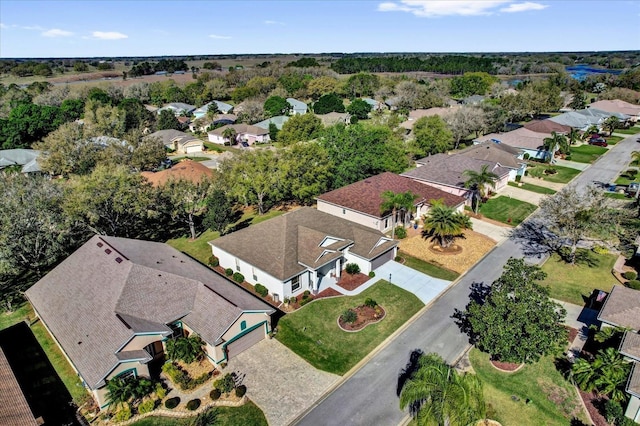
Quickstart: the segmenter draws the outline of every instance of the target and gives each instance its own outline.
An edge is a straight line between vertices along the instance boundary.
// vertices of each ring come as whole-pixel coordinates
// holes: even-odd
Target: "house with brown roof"
[[[508,132],[500,133],[492,133],[474,139],[474,143],[480,143],[493,142],[497,144],[508,146],[519,150],[521,159],[528,153],[529,158],[534,158],[542,160],[547,160],[550,154],[544,147],[544,139],[552,137],[551,132],[546,133],[538,132],[545,126],[537,125],[534,130],[525,126]],[[567,127],[559,124],[556,126],[547,126],[550,128],[565,128]]]
[[[419,218],[426,213],[434,200],[442,200],[445,204],[458,210],[462,210],[465,202],[464,198],[418,182],[409,178],[388,172],[380,174],[323,194],[317,197],[317,210],[322,211],[383,232],[391,230],[394,222],[391,211],[380,211],[384,200],[382,195],[386,190],[395,193],[403,193],[410,192],[416,196],[414,204],[415,212],[397,212],[396,224],[407,224],[415,218]]]
[[[218,258],[221,266],[243,274],[246,281],[253,285],[259,283],[265,286],[276,300],[298,295],[307,290],[315,292],[321,291],[327,284],[335,283],[348,263],[357,263],[361,271],[366,274],[396,257],[397,242],[378,231],[351,221],[308,207],[304,207],[299,209],[230,234],[209,242],[214,255]]]
[[[2,348],[0,348],[0,424],[4,425],[21,426],[37,426],[43,424],[42,418],[36,419],[17,380],[10,364]]]
[[[238,143],[248,146],[258,143],[270,143],[269,130],[252,125],[243,123],[241,124],[232,124],[223,126],[208,132],[208,140],[211,142],[222,145],[229,144],[234,145]],[[223,135],[228,128],[232,128],[236,134],[235,139],[231,141]]]
[[[159,138],[165,146],[165,147],[178,153],[187,154],[196,154],[201,153],[204,149],[203,141],[193,136],[181,131],[172,129],[166,129],[157,131],[145,137],[148,138]]]
[[[605,111],[612,113],[617,113],[626,115],[630,117],[630,121],[637,122],[640,118],[640,105],[636,105],[617,99],[615,100],[601,100],[594,102],[589,105],[589,108],[596,108],[600,110]]]
[[[189,159],[185,159],[172,166],[171,168],[156,172],[151,172],[147,171],[141,172],[141,175],[155,187],[159,187],[163,186],[168,182],[172,180],[176,181],[181,180],[187,180],[197,184],[208,178],[213,177],[213,171],[200,163]]]
[[[162,243],[96,235],[29,289],[26,294],[36,313],[101,408],[106,407],[106,382],[114,377],[139,376],[150,377],[150,366],[163,361],[165,341],[184,334],[196,333],[205,341],[206,357],[215,365],[231,358],[265,337],[271,326],[271,315],[274,309],[250,293],[188,256]]]

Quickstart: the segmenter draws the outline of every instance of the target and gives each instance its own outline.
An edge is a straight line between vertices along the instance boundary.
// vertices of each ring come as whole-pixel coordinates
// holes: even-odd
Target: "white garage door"
[[[371,261],[371,269],[374,270],[381,266],[387,262],[393,260],[393,248],[385,253]]]
[[[265,329],[263,325],[248,333],[236,340],[226,346],[227,352],[227,358],[230,359],[252,346],[260,341],[265,338]]]
[[[186,149],[186,153],[189,154],[194,153],[198,153],[202,152],[202,150],[201,146],[188,146]]]

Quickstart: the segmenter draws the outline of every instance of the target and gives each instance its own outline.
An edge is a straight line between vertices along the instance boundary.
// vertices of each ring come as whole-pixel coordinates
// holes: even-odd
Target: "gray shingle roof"
[[[520,152],[521,151],[508,145],[498,144],[490,141],[474,145],[473,145],[458,152],[454,155],[462,155],[479,160],[483,160],[498,163],[502,166],[517,169],[519,168],[521,163],[516,159]]]
[[[299,113],[306,113],[308,108],[306,103],[305,103],[294,98],[286,98],[287,103],[291,106],[292,110],[293,110]]]
[[[623,355],[633,358],[638,361],[640,361],[640,334],[632,331],[626,331],[621,342],[619,350]]]
[[[24,173],[41,171],[37,161],[41,151],[29,149],[9,149],[7,150],[0,150],[0,169],[6,166],[17,165],[23,166],[21,171]]]
[[[19,426],[34,426],[38,425],[19,384],[4,353],[0,347],[0,424],[4,425]]]
[[[598,316],[598,320],[614,325],[629,328],[636,331],[640,330],[640,291],[632,289],[619,285],[614,285],[603,306]]]
[[[276,116],[264,120],[254,124],[253,126],[268,130],[271,123],[275,124],[277,129],[281,130],[284,124],[285,123],[291,118],[287,116]]]
[[[104,378],[119,362],[117,351],[137,333],[157,332],[167,334],[172,331],[165,325],[180,318],[206,341],[212,343],[220,338],[219,332],[231,325],[229,311],[239,314],[242,310],[273,312],[273,308],[189,257],[165,244],[120,238],[95,236],[28,290],[26,294],[40,317],[58,341],[87,384],[94,389],[101,386]],[[188,320],[189,314],[193,319],[193,325]]]
[[[181,131],[172,129],[165,129],[154,132],[146,137],[151,138],[159,138],[166,147],[173,149],[174,147],[174,142],[177,142],[178,146],[182,146],[189,142],[194,141],[202,143],[200,139]]]
[[[629,393],[639,398],[640,398],[640,362],[633,362],[633,366],[627,383],[626,390]]]
[[[301,263],[313,268],[325,264],[331,259],[338,257],[342,254],[327,254],[316,260],[324,250],[334,251],[346,244],[340,243],[327,247],[319,247],[326,236],[334,237],[352,244],[349,251],[366,259],[373,259],[396,245],[396,241],[387,241],[376,247],[381,238],[386,238],[381,232],[308,207],[299,209],[233,233],[210,242],[214,249],[219,248],[245,261],[259,269],[283,281],[302,272],[306,269]]]

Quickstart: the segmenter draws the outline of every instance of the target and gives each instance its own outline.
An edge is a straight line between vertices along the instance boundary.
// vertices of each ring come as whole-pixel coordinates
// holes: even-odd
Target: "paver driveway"
[[[376,276],[376,280],[383,279],[388,280],[393,284],[415,294],[425,305],[434,299],[448,287],[452,282],[432,277],[394,261],[390,261],[375,270]]]
[[[247,385],[247,394],[263,411],[270,426],[288,425],[300,412],[307,409],[333,384],[338,380],[339,376],[316,369],[275,339],[265,339],[230,360],[225,371],[235,371],[243,380],[243,384]]]

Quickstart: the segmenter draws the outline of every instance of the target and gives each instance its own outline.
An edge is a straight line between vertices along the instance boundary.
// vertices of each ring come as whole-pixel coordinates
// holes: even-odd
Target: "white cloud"
[[[231,37],[229,36],[219,35],[213,34],[211,34],[207,37],[215,39],[231,39]]]
[[[542,10],[548,7],[548,5],[544,5],[539,3],[527,2],[522,3],[515,3],[511,4],[507,7],[500,9],[501,12],[511,13],[528,11],[533,10]]]
[[[284,22],[272,20],[266,20],[265,19],[264,24],[269,25],[277,25],[284,26],[285,24]]]
[[[51,38],[58,37],[68,37],[73,35],[75,33],[68,31],[55,28],[42,32],[42,36]]]
[[[0,29],[5,29],[9,28],[9,26],[4,24],[5,23],[1,23],[0,21]]]
[[[95,31],[91,33],[94,39],[95,38],[105,40],[115,40],[124,39],[128,38],[128,36],[122,33],[118,32],[109,32]]]
[[[28,30],[41,31],[45,31],[45,28],[44,28],[40,26],[36,25],[34,26],[19,26],[20,29]]]
[[[397,11],[410,13],[418,17],[464,16],[472,16],[491,15],[499,10],[504,12],[516,12],[528,10],[538,10],[546,8],[548,6],[530,2],[511,4],[507,7],[498,10],[498,8],[512,2],[509,0],[461,0],[457,1],[425,0],[400,0],[396,2],[383,2],[378,5],[378,11],[387,12]]]

